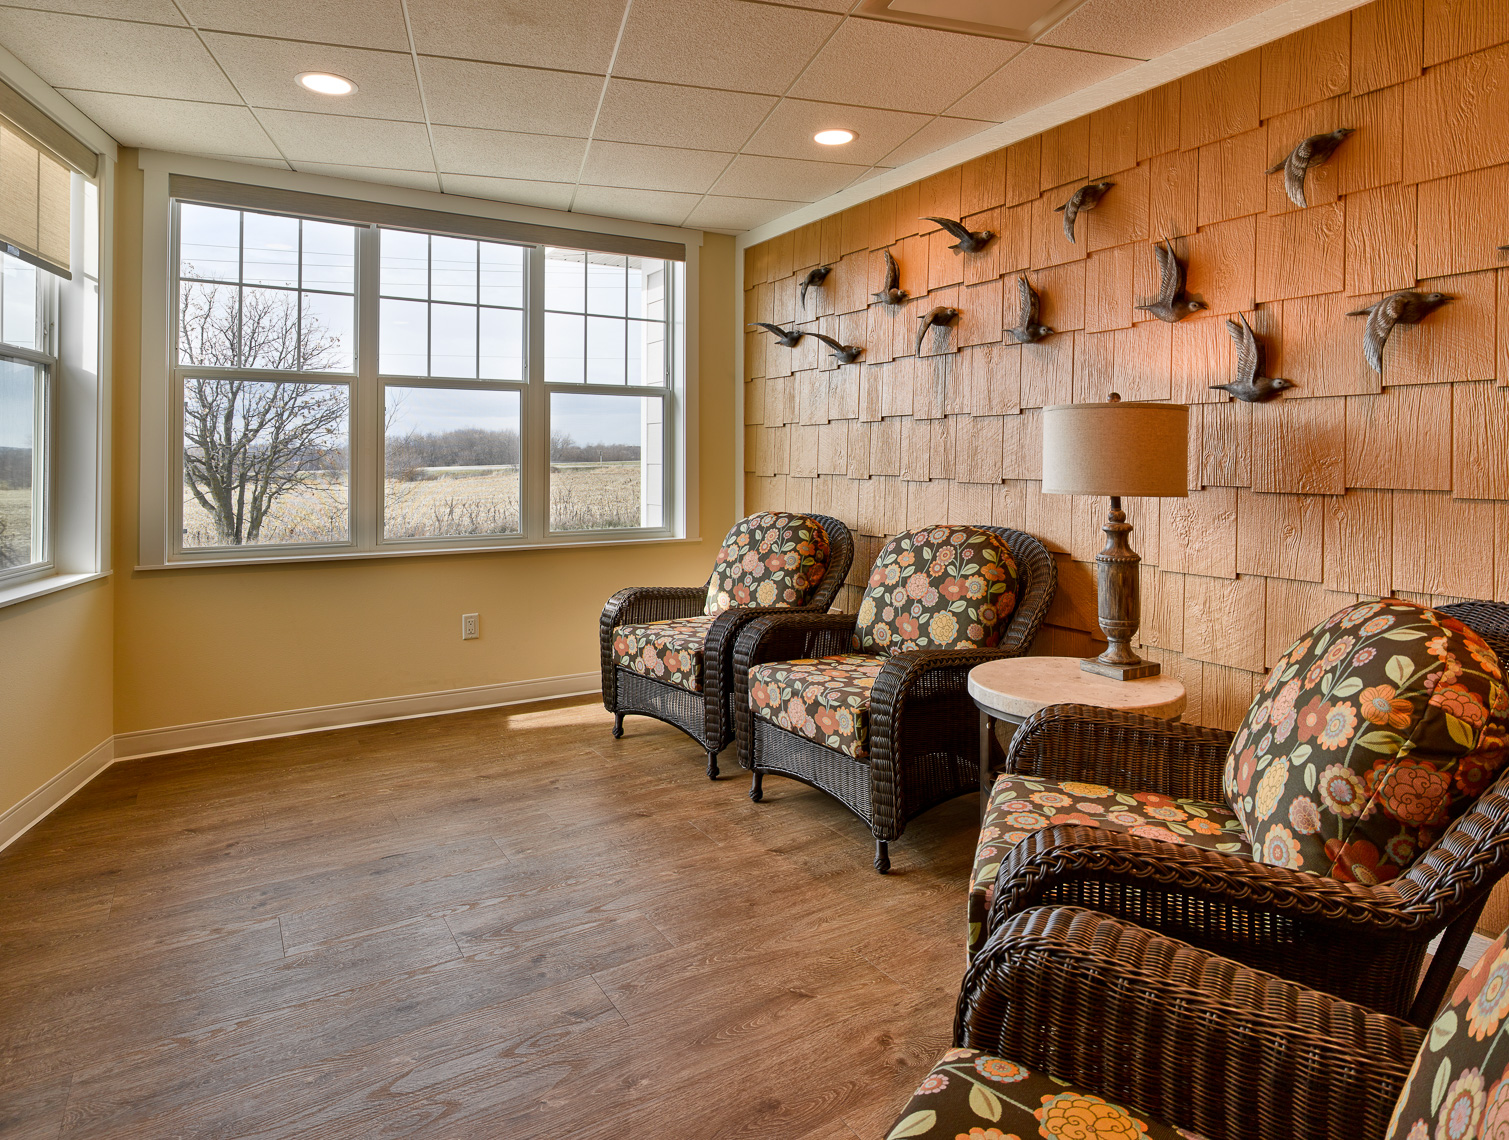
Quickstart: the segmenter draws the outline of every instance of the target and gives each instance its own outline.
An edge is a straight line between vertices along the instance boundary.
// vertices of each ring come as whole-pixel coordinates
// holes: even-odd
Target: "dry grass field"
[[[32,492],[29,488],[0,488],[0,569],[23,564],[30,560]]]
[[[389,479],[386,483],[385,538],[396,539],[514,533],[519,529],[519,479],[517,467],[471,468],[412,480]],[[559,532],[639,526],[640,464],[635,463],[567,464],[551,467],[551,527]],[[346,536],[348,508],[345,483],[312,479],[300,489],[281,498],[261,532],[259,544],[341,541]],[[216,546],[217,542],[212,519],[186,491],[183,510],[183,545],[188,548]]]

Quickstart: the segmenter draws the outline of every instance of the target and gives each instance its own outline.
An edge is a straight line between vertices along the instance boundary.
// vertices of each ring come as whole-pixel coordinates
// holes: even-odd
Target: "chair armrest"
[[[734,650],[740,636],[749,625],[760,618],[822,612],[815,605],[796,607],[754,606],[730,608],[717,615],[709,628],[704,644],[704,690],[707,695],[706,712],[706,740],[722,745],[732,735],[733,725],[725,721],[726,710],[733,707],[735,685]]]
[[[967,972],[958,1002],[954,1044],[1007,1057],[1108,1099],[1133,1105],[1166,1122],[1225,1140],[1291,1140],[1297,1136],[1382,1138],[1424,1033],[1408,1023],[1259,971],[1107,916],[1074,907],[1044,907],[1018,915],[992,935]]]
[[[749,699],[749,672],[755,666],[769,662],[812,658],[846,653],[851,650],[856,617],[852,614],[785,611],[759,617],[745,626],[736,638],[732,657],[733,715],[739,762],[746,770],[753,765],[753,715]]]
[[[1057,782],[1072,780],[1103,784],[1129,791],[1152,791],[1175,797],[1223,803],[1222,772],[1233,733],[1163,720],[1159,718],[1084,705],[1062,704],[1048,706],[1029,717],[1015,733],[1006,761],[1006,772]]]
[[[616,592],[604,606],[600,620],[600,660],[603,705],[610,711],[617,712],[615,656],[613,652],[614,632],[618,626],[694,616],[702,613],[705,605],[706,586],[698,587],[629,587]]]

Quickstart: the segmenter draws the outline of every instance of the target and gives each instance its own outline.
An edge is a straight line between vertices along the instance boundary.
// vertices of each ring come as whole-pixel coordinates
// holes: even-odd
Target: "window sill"
[[[237,558],[186,558],[155,564],[141,564],[134,567],[138,571],[180,570],[207,567],[244,567],[262,565],[283,565],[305,563],[333,563],[379,559],[425,557],[506,553],[512,551],[546,551],[599,550],[605,548],[631,546],[654,546],[700,542],[697,536],[681,537],[627,538],[466,548],[361,551],[336,553],[330,552]]]
[[[110,571],[51,575],[0,589],[0,608],[26,601],[109,576]]]

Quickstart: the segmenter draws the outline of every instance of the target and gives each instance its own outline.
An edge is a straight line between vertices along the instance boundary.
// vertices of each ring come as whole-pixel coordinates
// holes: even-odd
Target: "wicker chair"
[[[1231,854],[1078,824],[1060,824],[1029,833],[1002,854],[980,941],[1022,911],[1049,904],[1088,906],[1423,1026],[1439,1005],[1492,887],[1509,871],[1509,772],[1508,767],[1400,875],[1374,886],[1261,863],[1244,854]],[[1015,777],[1054,783],[1073,781],[1206,803],[1224,802],[1223,773],[1232,733],[1087,706],[1061,705],[1043,708],[1023,723],[1011,745],[1006,771]],[[1509,606],[1473,602],[1474,614],[1454,613],[1493,644],[1509,631]],[[1428,945],[1440,934],[1441,940],[1422,979],[1421,971]],[[970,905],[979,916],[979,860]]]
[[[1199,1135],[1230,1140],[1384,1140],[1397,1102],[1405,1102],[1396,1140],[1415,1122],[1419,1100],[1429,1098],[1438,1055],[1421,1049],[1426,1034],[1413,1025],[1231,961],[1101,914],[1070,907],[1044,907],[1018,914],[994,934],[965,975],[958,1001],[953,1044],[902,1111],[889,1136],[949,1140],[957,1136],[1138,1136],[1152,1140]],[[1455,1037],[1482,1061],[1493,1041],[1474,1042],[1464,1027]],[[1427,1059],[1424,1076],[1408,1080],[1416,1056]]]
[[[692,587],[629,587],[615,593],[605,605],[599,622],[603,705],[616,716],[612,736],[621,738],[626,714],[646,715],[673,725],[704,747],[709,780],[719,776],[718,755],[733,739],[733,722],[729,702],[733,691],[728,683],[736,638],[748,623],[767,613],[826,612],[843,583],[854,560],[852,533],[841,520],[823,515],[806,515],[825,530],[829,542],[827,571],[808,602],[798,606],[735,605],[713,617],[702,644],[702,675],[700,692],[623,667],[613,648],[618,627],[704,616],[710,583]],[[727,544],[748,520],[744,520],[731,531]]]
[[[883,875],[890,869],[888,842],[900,836],[909,820],[948,799],[978,790],[978,731],[965,677],[980,662],[1027,653],[1056,591],[1056,566],[1050,552],[1033,536],[1004,527],[971,527],[972,531],[989,533],[1006,544],[1017,567],[1018,600],[996,648],[903,651],[886,657],[870,691],[868,756],[862,759],[784,729],[753,713],[750,701],[750,670],[761,664],[848,654],[856,640],[856,614],[783,614],[759,618],[747,627],[734,650],[734,710],[740,764],[753,773],[750,799],[761,802],[764,775],[772,773],[794,778],[835,796],[869,826],[876,840],[874,866]]]

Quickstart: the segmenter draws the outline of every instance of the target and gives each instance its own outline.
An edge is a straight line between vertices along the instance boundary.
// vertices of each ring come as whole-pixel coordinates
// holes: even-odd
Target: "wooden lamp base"
[[[1140,557],[1130,547],[1128,537],[1133,528],[1127,522],[1118,497],[1112,497],[1108,520],[1103,529],[1107,537],[1106,545],[1097,556],[1097,596],[1099,624],[1108,641],[1108,647],[1099,657],[1081,660],[1081,668],[1085,671],[1124,681],[1153,676],[1160,674],[1160,664],[1141,659],[1131,647],[1131,642],[1140,625]]]

